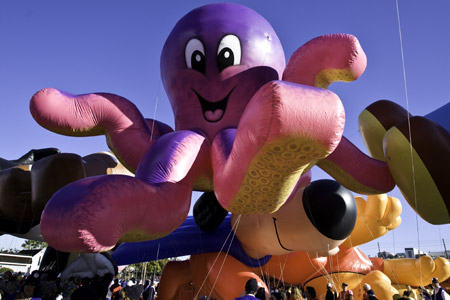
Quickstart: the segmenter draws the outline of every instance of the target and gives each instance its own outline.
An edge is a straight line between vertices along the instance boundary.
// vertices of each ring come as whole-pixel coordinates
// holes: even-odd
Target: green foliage
[[[17,249],[9,249],[1,248],[0,251],[0,253],[12,254],[16,254],[20,251]]]
[[[153,274],[161,275],[162,271],[167,263],[168,263],[169,259],[162,259],[162,260],[147,262],[147,272]]]
[[[43,249],[47,247],[49,245],[45,242],[32,240],[25,240],[25,241],[21,246],[23,249],[28,250],[32,250]]]
[[[1,269],[0,267],[0,274],[4,273],[5,272],[10,271],[11,273],[14,272],[12,269],[6,267],[2,267]]]
[[[163,259],[161,260],[153,261],[144,263],[132,264],[127,266],[122,272],[122,277],[135,277],[139,279],[147,279],[153,276],[160,276],[166,264],[168,263],[169,259]]]

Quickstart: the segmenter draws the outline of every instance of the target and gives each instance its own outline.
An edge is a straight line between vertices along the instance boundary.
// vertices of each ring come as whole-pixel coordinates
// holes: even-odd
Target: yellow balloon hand
[[[357,218],[355,226],[351,234],[342,245],[349,248],[366,243],[384,235],[389,231],[394,229],[400,225],[401,221],[401,216],[402,207],[400,201],[394,197],[390,197],[385,194],[381,194],[379,195],[371,195],[367,196],[367,202],[364,198],[357,196],[355,199],[357,206]]]

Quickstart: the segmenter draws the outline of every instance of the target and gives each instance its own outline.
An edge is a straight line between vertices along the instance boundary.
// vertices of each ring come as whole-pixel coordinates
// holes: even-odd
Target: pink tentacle
[[[317,87],[326,88],[334,81],[343,81],[347,82],[355,80],[361,76],[365,69],[367,64],[367,58],[356,37],[348,34],[330,34],[317,37],[300,47],[290,58],[283,74],[283,80]]]
[[[155,184],[170,182],[174,183],[183,180],[193,168],[192,168],[200,153],[201,149],[205,142],[205,137],[192,131],[184,130],[167,134],[156,141],[148,150],[142,159],[136,172],[136,177],[148,183]],[[192,184],[196,177],[195,172],[190,174],[188,181]]]
[[[212,158],[215,192],[221,205],[229,211],[236,213],[268,213],[276,211],[287,199],[303,173],[334,150],[341,138],[345,121],[345,117],[341,101],[334,93],[321,89],[280,81],[272,81],[261,88],[250,101],[239,123],[237,130],[228,129],[218,134],[213,141],[212,150]]]
[[[56,249],[68,252],[93,252],[106,251],[114,247],[119,240],[131,242],[156,239],[167,235],[181,225],[189,211],[192,189],[192,185],[186,182],[172,183],[163,183],[156,185],[148,184],[131,176],[117,175],[91,177],[79,180],[60,189],[51,199],[42,214],[41,221],[41,231],[46,241]]]
[[[346,138],[342,137],[341,141],[335,150],[325,159],[316,164],[329,174],[345,187],[355,192],[362,194],[378,194],[388,192],[394,188],[395,184],[386,162],[381,161],[371,158],[362,152]]]
[[[34,95],[30,102],[30,111],[35,120],[43,127],[54,132],[71,136],[83,136],[106,135],[108,145],[122,163],[132,171],[136,170],[140,160],[152,142],[151,133],[146,121],[133,103],[126,99],[117,95],[104,93],[74,95],[54,89],[49,88],[41,90]],[[157,130],[152,139],[158,138],[158,134],[166,131],[166,127],[157,125],[163,130]]]
[[[159,238],[168,234],[179,226],[184,220],[189,211],[191,195],[195,178],[195,174],[190,171],[204,144],[205,138],[200,134],[190,131],[179,131],[165,135],[154,142],[143,157],[135,176],[112,175],[96,176],[79,180],[66,186],[55,193],[47,204],[41,219],[41,230],[47,242],[56,248],[65,251],[104,251],[113,247],[119,240],[128,241],[136,241]]]

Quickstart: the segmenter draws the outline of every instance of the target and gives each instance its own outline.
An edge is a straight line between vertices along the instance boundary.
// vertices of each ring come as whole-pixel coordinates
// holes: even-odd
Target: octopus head
[[[285,67],[285,57],[280,41],[270,24],[260,15],[247,7],[230,3],[220,3],[207,5],[193,10],[182,18],[175,26],[164,45],[161,57],[161,76],[174,113],[176,130],[200,130],[211,140],[222,128],[236,127],[246,106],[255,92],[264,84],[280,77]]]

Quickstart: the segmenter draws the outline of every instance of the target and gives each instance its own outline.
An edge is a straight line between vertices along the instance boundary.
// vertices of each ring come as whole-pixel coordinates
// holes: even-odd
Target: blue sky
[[[115,93],[133,101],[145,117],[154,118],[173,126],[173,115],[160,78],[159,59],[165,39],[177,21],[185,14],[196,7],[217,1],[146,1],[142,0],[126,1],[78,1],[72,0],[60,1],[2,0],[0,4],[0,99],[2,116],[0,120],[0,157],[14,160],[32,148],[57,147],[62,151],[85,155],[107,149],[104,137],[75,138],[58,135],[41,128],[31,117],[28,106],[30,97],[41,88],[52,87],[76,94],[95,92]],[[287,59],[300,46],[314,37],[329,33],[350,33],[358,38],[368,57],[368,66],[362,77],[353,83],[335,83],[330,87],[343,101],[346,113],[345,135],[355,144],[364,149],[358,130],[357,117],[366,106],[379,99],[389,99],[405,107],[407,103],[405,89],[396,2],[392,0],[368,1],[355,0],[337,1],[333,0],[311,1],[249,1],[229,1],[243,4],[257,11],[271,23],[281,40]],[[425,1],[399,0],[399,6],[409,111],[415,115],[424,115],[449,102],[448,81],[450,46],[450,2],[446,0]],[[442,250],[442,239],[446,238],[450,249],[450,225],[433,226],[416,217],[396,188],[390,195],[400,198],[403,205],[403,222],[398,229],[384,237],[361,247],[367,254],[375,255],[378,241],[382,250],[400,252],[406,247],[419,247],[423,250]],[[0,240],[0,247],[19,247],[21,242],[4,235]],[[325,173],[313,168],[313,179],[326,177]]]

